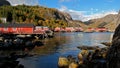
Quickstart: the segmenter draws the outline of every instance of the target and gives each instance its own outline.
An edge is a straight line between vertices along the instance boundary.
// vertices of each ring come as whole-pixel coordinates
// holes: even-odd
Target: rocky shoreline
[[[103,48],[96,47],[98,46],[94,47],[85,46],[77,47],[77,48],[81,49],[81,51],[78,55],[76,59],[74,56],[70,55],[64,57],[64,56],[59,57],[58,62],[58,67],[61,68],[119,68],[119,52],[120,54],[119,49],[119,47],[120,43],[119,45],[120,40],[119,42],[120,36],[119,37],[120,33],[120,25],[119,25],[115,32],[114,37],[113,35],[113,39],[111,43],[105,42],[101,44],[103,44],[107,46]],[[15,59],[22,58],[29,56],[29,54],[25,54],[19,55],[14,52],[6,56],[2,56],[2,52],[0,55],[0,60],[1,60],[0,64],[0,68],[7,68],[6,65],[7,65],[11,68],[24,68],[24,66],[18,63],[20,62]],[[10,65],[12,66],[9,66]]]
[[[86,46],[82,46],[76,47],[80,49],[81,49],[81,51],[78,55],[77,58],[75,58],[71,55],[69,55],[66,57],[59,57],[58,62],[58,67],[61,68],[119,68],[120,66],[120,24],[116,29],[113,37],[112,42],[104,42],[100,44],[103,44],[107,47],[102,48],[96,47]]]
[[[22,55],[18,55],[14,52],[6,56],[1,54],[0,55],[0,68],[24,68],[24,66],[20,64],[18,63],[20,62],[16,60],[19,58],[23,58],[27,56],[27,54]]]
[[[113,34],[112,44],[108,51],[107,56],[107,64],[108,68],[120,68],[120,24],[116,29],[114,35]]]
[[[92,47],[85,47],[84,45],[83,49],[82,46],[80,49],[82,49],[81,51],[78,55],[77,58],[75,58],[71,55],[69,55],[66,57],[59,57],[58,63],[58,67],[61,68],[107,68],[107,67],[106,63],[107,65],[106,60],[106,56],[108,48],[104,48]]]

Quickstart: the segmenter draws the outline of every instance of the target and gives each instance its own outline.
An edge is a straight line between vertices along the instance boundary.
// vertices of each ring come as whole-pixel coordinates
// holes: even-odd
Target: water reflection
[[[50,54],[56,52],[58,51],[56,50],[58,50],[60,45],[65,44],[69,41],[69,37],[63,36],[56,34],[59,36],[54,37],[54,38],[42,40],[42,41],[44,44],[45,45],[40,47],[36,47],[30,52],[38,53],[36,54],[43,55]]]
[[[45,44],[44,46],[40,47],[36,47],[31,51],[29,52],[39,54],[33,57],[27,57],[23,59],[19,59],[21,64],[25,65],[25,68],[57,68],[57,63],[59,56],[63,56],[72,55],[76,57],[77,55],[80,51],[77,47],[78,46],[83,45],[87,45],[91,46],[94,45],[98,45],[102,42],[109,42],[111,39],[111,35],[112,37],[113,33],[81,33],[77,32],[79,33],[57,33],[55,37],[54,38],[42,40]]]
[[[86,35],[85,33],[83,40],[83,43],[85,40],[85,43],[82,44],[89,45],[97,45],[101,43],[102,42],[109,42],[110,40],[110,34],[108,33],[91,33]]]

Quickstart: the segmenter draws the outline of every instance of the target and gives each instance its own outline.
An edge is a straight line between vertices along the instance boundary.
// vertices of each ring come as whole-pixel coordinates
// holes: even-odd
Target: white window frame
[[[12,28],[14,32],[15,31],[18,29],[15,27]]]
[[[9,29],[6,27],[4,27],[4,31],[7,31]]]

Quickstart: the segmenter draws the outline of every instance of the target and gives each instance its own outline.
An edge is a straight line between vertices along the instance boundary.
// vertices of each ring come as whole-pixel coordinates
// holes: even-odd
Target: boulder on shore
[[[61,68],[67,68],[69,64],[68,59],[65,57],[59,57],[58,63],[58,67]]]
[[[79,46],[76,48],[83,50],[94,50],[100,47],[98,46],[90,46],[82,45],[84,46]]]
[[[113,34],[112,44],[108,51],[107,56],[107,68],[120,68],[120,24],[116,29],[114,35]]]

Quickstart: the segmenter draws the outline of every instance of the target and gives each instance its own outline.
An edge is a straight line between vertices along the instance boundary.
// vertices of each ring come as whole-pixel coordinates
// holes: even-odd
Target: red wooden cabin
[[[95,31],[95,29],[90,27],[88,28],[83,32],[87,32],[90,33]]]
[[[107,32],[109,30],[107,28],[103,27],[98,27],[100,28],[96,28],[96,32]]]
[[[76,30],[72,27],[67,27],[66,26],[65,31],[70,32],[72,32]]]
[[[49,31],[50,29],[46,26],[37,26],[36,25],[35,30],[45,31]]]
[[[34,25],[32,24],[0,24],[0,32],[2,33],[6,33],[19,34],[32,34],[34,31]]]
[[[84,30],[83,29],[82,27],[76,27],[74,28],[76,32],[80,32]]]
[[[53,30],[56,32],[60,32],[61,30],[61,28],[59,27],[57,27]]]

